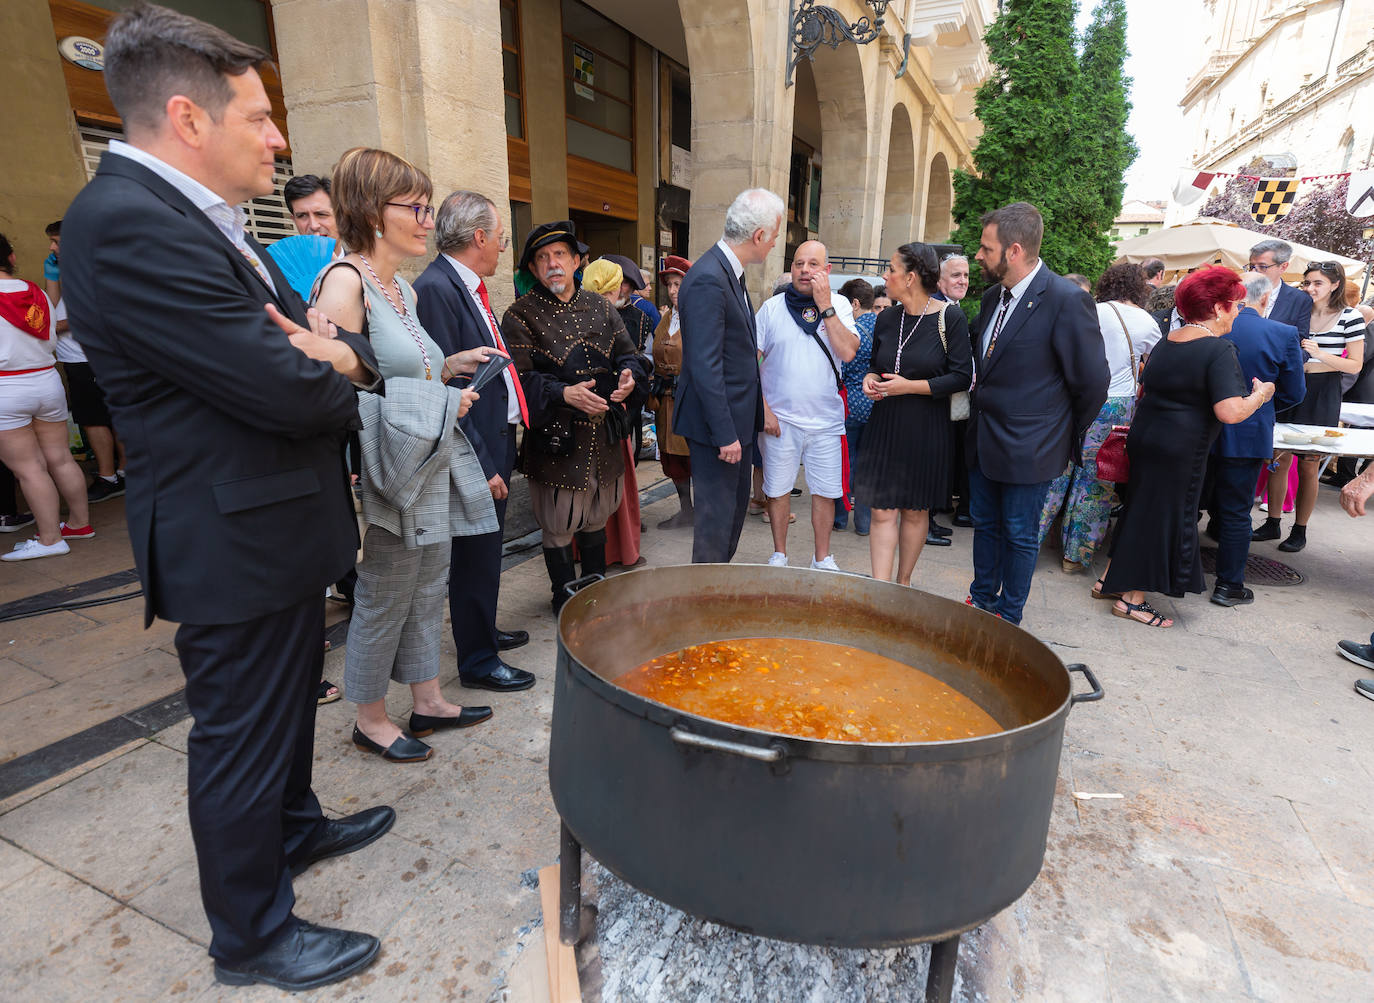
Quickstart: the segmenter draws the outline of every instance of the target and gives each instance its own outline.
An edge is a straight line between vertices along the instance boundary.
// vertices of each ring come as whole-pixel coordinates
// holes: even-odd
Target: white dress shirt
[[[225,200],[185,173],[146,151],[119,140],[111,140],[108,149],[110,153],[130,159],[158,175],[187,197],[246,258],[275,294],[276,289],[268,271],[256,253],[248,245],[245,238],[246,215],[240,207],[228,205]]]
[[[492,329],[491,347],[499,348],[502,343],[499,337],[499,332],[494,329],[495,320],[483,304],[477,290],[483,280],[473,270],[452,256],[445,254],[444,256],[458,274],[476,307],[478,314],[488,319],[488,327]],[[507,420],[509,424],[518,424],[521,419],[519,402],[514,386],[513,366],[508,366],[501,372],[506,384],[508,396],[508,411]]]
[[[1003,315],[1000,330],[1005,330],[1031,283],[1043,266],[1043,260],[1038,260],[1036,266],[1021,280],[1011,288],[1011,299]],[[988,343],[996,323],[997,312],[1002,311],[1001,301],[999,293],[999,301],[993,316],[993,321],[986,326],[983,331],[980,357],[985,357],[987,353]]]
[[[737,280],[743,276],[744,268],[737,256],[730,246],[722,239],[717,242],[717,246],[721,249],[733,270]]]

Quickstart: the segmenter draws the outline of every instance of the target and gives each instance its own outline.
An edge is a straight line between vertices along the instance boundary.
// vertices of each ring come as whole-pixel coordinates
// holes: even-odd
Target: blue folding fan
[[[317,275],[332,259],[336,243],[332,238],[316,235],[295,235],[276,241],[267,247],[267,252],[271,255],[291,286],[308,302],[312,286]]]

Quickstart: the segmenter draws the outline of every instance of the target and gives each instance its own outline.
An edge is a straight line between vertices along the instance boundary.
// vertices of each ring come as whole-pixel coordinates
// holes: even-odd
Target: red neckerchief
[[[22,279],[26,284],[26,289],[9,293],[0,293],[0,317],[25,333],[40,340],[47,341],[50,336],[50,309],[46,297],[36,284]]]

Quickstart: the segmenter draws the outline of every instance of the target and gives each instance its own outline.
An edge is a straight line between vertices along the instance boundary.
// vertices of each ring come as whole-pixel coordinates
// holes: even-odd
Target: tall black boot
[[[577,533],[575,537],[581,558],[581,576],[596,574],[605,575],[607,569],[605,552],[606,542],[606,532],[604,528],[597,530]]]
[[[691,528],[694,524],[694,511],[692,502],[690,481],[674,482],[680,504],[680,511],[673,516],[656,524],[660,529]]]
[[[553,613],[557,616],[568,597],[564,587],[578,576],[573,554],[573,549],[571,545],[560,547],[542,549],[551,584],[552,592],[551,606]]]

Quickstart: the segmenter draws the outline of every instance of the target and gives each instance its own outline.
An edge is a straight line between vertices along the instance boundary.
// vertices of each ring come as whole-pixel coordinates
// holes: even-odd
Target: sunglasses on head
[[[1310,262],[1304,272],[1315,270],[1343,278],[1344,276],[1344,271],[1339,262],[1333,261],[1326,261],[1322,262]]]

